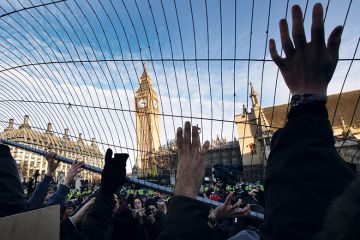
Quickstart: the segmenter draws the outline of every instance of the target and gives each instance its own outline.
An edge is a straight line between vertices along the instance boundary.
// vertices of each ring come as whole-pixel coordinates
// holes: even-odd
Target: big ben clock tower
[[[136,126],[137,148],[136,170],[138,175],[143,177],[151,174],[151,169],[155,166],[149,166],[152,164],[150,163],[151,153],[155,152],[159,149],[160,145],[159,113],[158,106],[158,98],[156,93],[152,85],[151,80],[146,68],[145,64],[142,65],[144,69],[142,74],[140,78],[140,85],[135,95],[136,113]]]

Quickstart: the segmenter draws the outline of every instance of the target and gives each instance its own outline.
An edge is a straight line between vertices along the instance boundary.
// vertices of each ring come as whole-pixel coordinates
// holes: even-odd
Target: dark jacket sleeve
[[[26,204],[22,186],[20,180],[15,160],[10,153],[10,149],[8,146],[0,144],[0,217],[2,217],[14,214],[19,213],[25,210]]]
[[[77,238],[75,239],[82,240],[99,240],[108,239],[108,232],[111,219],[113,213],[113,209],[115,205],[115,200],[111,197],[104,195],[100,193],[96,198],[96,199],[91,210],[90,210],[82,224],[82,227]]]
[[[78,233],[77,230],[76,226],[73,223],[69,217],[62,221],[60,223],[60,239],[63,240],[71,240],[75,239]]]
[[[294,240],[301,239],[308,240],[320,231],[326,213],[332,201],[340,195],[353,178],[353,174],[344,161],[338,154],[334,146],[334,139],[325,104],[321,102],[317,102],[293,107],[288,116],[288,121],[283,129],[277,131],[273,136],[271,150],[266,167],[265,180],[265,219],[261,229],[263,239],[290,239]]]
[[[209,208],[194,199],[181,196],[174,196],[169,202],[168,210],[165,218],[163,224],[163,230],[160,235],[158,239],[161,240],[169,239],[173,240],[178,239],[185,239],[189,240],[194,239],[211,239],[211,234],[212,230],[207,224],[207,220],[209,213]]]
[[[52,177],[45,175],[43,179],[37,186],[35,190],[28,201],[28,207],[31,208],[36,208],[41,207],[44,202],[45,197],[46,198],[48,191],[50,187],[50,184],[52,180]]]
[[[65,198],[68,193],[69,193],[70,189],[69,187],[63,184],[60,184],[57,190],[48,200],[47,206],[50,206],[60,204],[60,208],[64,206],[65,202]]]

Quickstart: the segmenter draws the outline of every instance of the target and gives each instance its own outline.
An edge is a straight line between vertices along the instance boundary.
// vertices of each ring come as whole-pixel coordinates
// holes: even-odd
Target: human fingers
[[[210,142],[209,141],[205,141],[205,142],[202,147],[200,151],[200,157],[204,159],[206,155],[210,145]]]
[[[185,153],[189,151],[190,150],[191,142],[191,123],[187,121],[185,124],[184,132],[183,143],[183,153]]]
[[[47,161],[52,160],[53,160],[56,155],[56,153],[52,152],[46,152],[45,155],[44,155]]]
[[[82,165],[78,165],[74,168],[74,172],[78,173],[82,171],[83,170],[85,169],[81,168]]]
[[[306,39],[303,22],[303,17],[301,9],[299,5],[294,5],[292,8],[292,35],[296,50],[297,49],[302,49],[305,47],[306,43]]]
[[[105,163],[109,162],[111,160],[113,153],[112,149],[108,148],[105,155]]]
[[[77,159],[72,163],[71,167],[75,166],[79,161]]]
[[[329,53],[333,60],[337,61],[339,57],[339,50],[343,28],[342,26],[337,26],[331,33],[328,40],[327,45],[327,49]]]
[[[282,46],[287,57],[292,56],[294,53],[294,47],[289,35],[289,31],[287,22],[285,19],[281,19],[279,23],[280,33]]]
[[[232,209],[240,208],[240,207],[242,203],[242,199],[239,199],[232,207]]]
[[[193,150],[198,151],[200,147],[199,129],[197,126],[192,126],[192,142],[191,146]]]
[[[224,203],[226,205],[227,205],[231,203],[231,199],[232,199],[234,193],[232,192],[230,192],[227,197]]]
[[[74,164],[76,165],[74,166],[78,167],[82,167],[85,163],[84,161],[80,161]]]
[[[325,45],[324,27],[323,16],[323,9],[321,3],[314,4],[312,16],[311,37],[311,42],[315,44],[319,47],[324,47]]]
[[[177,150],[179,154],[181,154],[183,149],[183,130],[180,126],[177,130],[176,140]]]
[[[270,39],[269,44],[269,49],[271,57],[275,63],[279,68],[282,68],[284,65],[284,59],[280,57],[280,55],[278,54],[275,41],[272,39]]]
[[[238,208],[234,209],[231,213],[232,216],[246,216],[246,214],[248,214],[250,210],[250,205],[248,205],[243,208]]]

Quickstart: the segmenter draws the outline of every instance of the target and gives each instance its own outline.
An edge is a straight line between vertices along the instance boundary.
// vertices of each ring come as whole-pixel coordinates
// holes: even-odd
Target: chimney
[[[63,137],[65,139],[69,139],[69,129],[65,129],[65,131]]]
[[[91,145],[92,147],[96,147],[96,138],[92,138],[91,141]]]
[[[23,124],[19,127],[19,129],[26,128],[30,129],[29,120],[29,115],[25,115],[24,118]]]
[[[48,123],[46,133],[51,134],[52,134],[53,130],[52,132],[52,124],[50,123]]]
[[[29,119],[29,115],[25,115],[24,119],[24,123],[22,124],[27,124],[28,126]]]
[[[83,143],[83,138],[82,133],[79,133],[78,142],[79,143]]]
[[[9,119],[9,122],[7,128],[4,129],[4,131],[6,131],[14,129],[14,119]]]

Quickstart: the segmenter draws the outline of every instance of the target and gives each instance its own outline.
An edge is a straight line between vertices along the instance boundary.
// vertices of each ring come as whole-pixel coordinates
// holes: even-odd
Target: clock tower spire
[[[146,67],[145,63],[143,63],[143,72],[140,78],[140,85],[135,94],[136,122],[137,152],[136,164],[137,176],[143,177],[156,174],[151,170],[154,169],[154,164],[150,161],[155,158],[151,156],[159,149],[160,145],[160,135],[159,120],[158,97],[152,85],[151,79]]]

